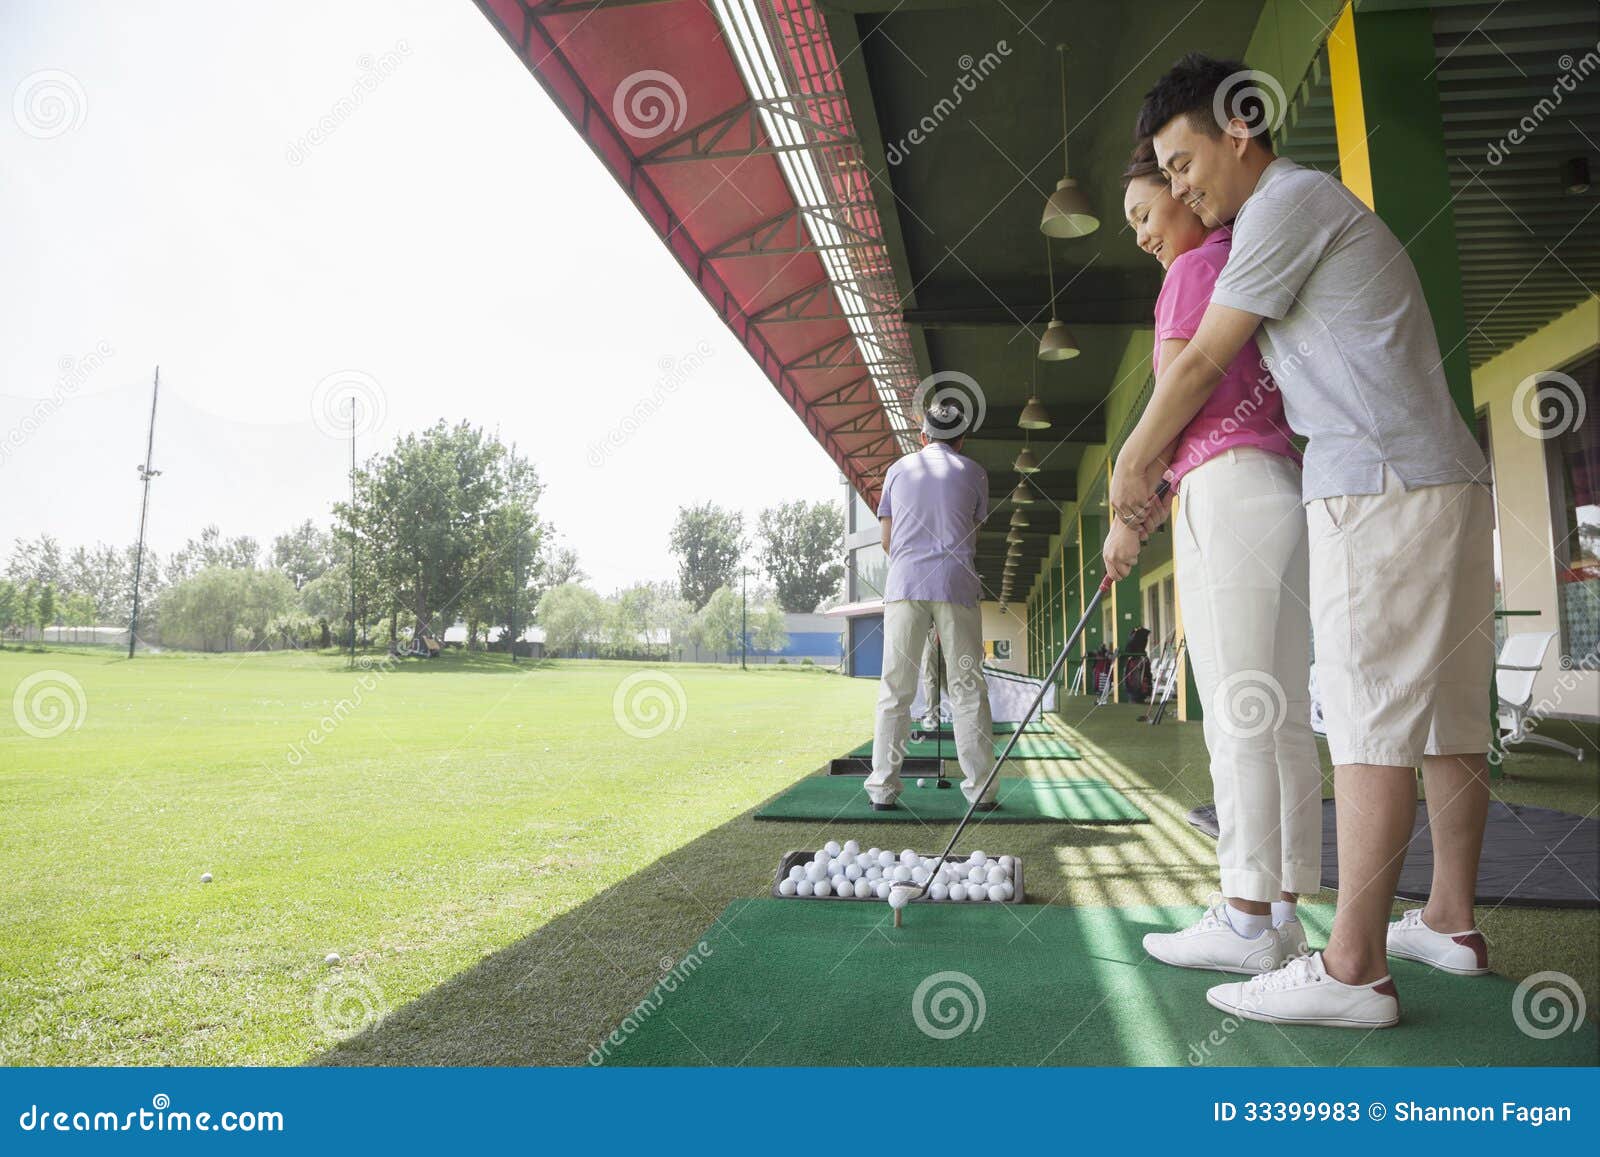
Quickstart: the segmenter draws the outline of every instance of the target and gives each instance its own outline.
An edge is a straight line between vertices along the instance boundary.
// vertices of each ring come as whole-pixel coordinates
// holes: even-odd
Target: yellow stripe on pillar
[[[1357,48],[1353,4],[1347,3],[1330,34],[1327,46],[1341,181],[1370,208],[1375,208],[1372,170]]]

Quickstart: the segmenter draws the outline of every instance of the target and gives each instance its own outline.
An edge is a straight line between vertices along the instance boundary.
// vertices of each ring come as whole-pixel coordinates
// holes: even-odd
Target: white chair
[[[1496,667],[1500,739],[1503,749],[1516,744],[1534,744],[1562,751],[1582,762],[1584,753],[1582,749],[1536,733],[1533,729],[1543,720],[1543,713],[1534,713],[1532,700],[1535,681],[1551,643],[1555,638],[1555,632],[1509,634],[1502,648]]]

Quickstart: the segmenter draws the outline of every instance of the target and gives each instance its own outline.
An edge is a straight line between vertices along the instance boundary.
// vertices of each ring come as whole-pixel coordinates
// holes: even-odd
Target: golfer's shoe
[[[1389,925],[1387,933],[1387,953],[1391,956],[1421,962],[1443,971],[1464,976],[1479,976],[1489,973],[1487,944],[1483,936],[1477,929],[1451,934],[1436,932],[1423,922],[1423,908],[1406,910],[1399,920]]]
[[[1310,950],[1304,926],[1300,920],[1296,918],[1282,922],[1276,926],[1284,961],[1308,954]]]
[[[997,799],[976,803],[973,808],[975,813],[989,813],[999,810],[1001,805]]]
[[[1365,985],[1348,985],[1326,974],[1321,952],[1292,959],[1281,968],[1244,981],[1219,985],[1207,990],[1207,1003],[1235,1017],[1282,1025],[1316,1025],[1332,1027],[1370,1029],[1391,1027],[1399,1021],[1399,1005],[1396,987],[1389,976]]]
[[[1247,938],[1233,928],[1225,912],[1226,900],[1219,895],[1213,895],[1210,907],[1197,923],[1178,932],[1145,934],[1142,942],[1146,952],[1155,959],[1174,966],[1246,974],[1258,974],[1278,968],[1284,961],[1280,934],[1274,929],[1267,929],[1255,938]]]

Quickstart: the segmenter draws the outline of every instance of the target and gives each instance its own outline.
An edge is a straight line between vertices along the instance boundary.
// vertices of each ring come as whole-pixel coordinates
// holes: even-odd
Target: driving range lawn
[[[0,1064],[275,1064],[313,1061],[347,1037],[761,801],[854,743],[868,730],[875,685],[815,670],[563,661],[511,664],[505,656],[453,656],[357,673],[332,654],[148,655],[131,662],[107,652],[0,650]]]

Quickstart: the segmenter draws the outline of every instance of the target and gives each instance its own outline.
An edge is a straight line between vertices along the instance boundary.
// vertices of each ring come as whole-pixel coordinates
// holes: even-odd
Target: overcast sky
[[[346,382],[373,402],[359,423],[361,457],[441,417],[496,428],[536,463],[547,486],[544,507],[601,591],[674,572],[665,541],[677,505],[709,499],[747,511],[792,498],[840,500],[839,473],[705,303],[624,195],[470,0],[341,0],[338,4],[0,0],[0,377],[0,555],[15,538],[49,531],[68,545],[135,538],[151,371],[162,366],[150,543],[165,553],[209,523],[263,540],[309,516],[326,524],[330,503],[345,490],[348,449],[318,405]],[[333,111],[345,97],[360,103],[347,117]]]

